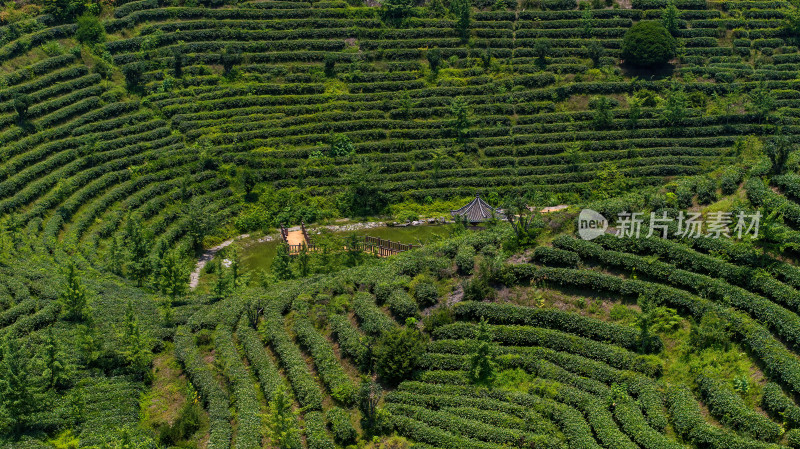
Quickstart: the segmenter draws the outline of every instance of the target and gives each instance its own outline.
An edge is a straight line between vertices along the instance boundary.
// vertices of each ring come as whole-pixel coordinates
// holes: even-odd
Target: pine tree
[[[88,318],[88,310],[86,293],[86,289],[81,283],[76,270],[74,263],[68,264],[67,279],[67,284],[65,289],[62,293],[60,299],[62,306],[62,313],[67,320],[74,321],[82,321]]]
[[[121,274],[124,261],[124,257],[118,236],[114,235],[111,239],[106,257],[106,266],[109,271],[114,274],[119,275]]]
[[[303,243],[297,257],[298,270],[301,277],[307,277],[310,271],[310,257],[308,249],[305,243]]]
[[[29,359],[23,352],[18,340],[7,337],[0,351],[0,430],[5,429],[15,433],[21,430],[30,414],[35,411],[36,403],[34,396],[34,388]]]
[[[290,263],[289,247],[285,242],[281,242],[278,247],[276,256],[272,263],[272,271],[279,280],[284,280],[292,278]]]
[[[149,340],[146,335],[142,332],[138,318],[135,316],[132,303],[129,302],[126,310],[125,321],[123,326],[122,341],[123,345],[120,353],[125,359],[132,373],[143,378],[147,377],[152,359],[152,354],[150,349]]]
[[[467,140],[469,129],[472,124],[472,112],[464,98],[460,96],[453,98],[450,107],[450,111],[453,117],[451,124],[453,130],[459,143],[465,143]]]
[[[129,215],[126,221],[126,225],[124,235],[125,244],[127,251],[127,271],[130,277],[137,282],[137,286],[141,287],[145,279],[149,276],[151,268],[149,258],[149,249],[148,240],[145,234],[141,220],[138,216]]]
[[[470,0],[451,0],[451,11],[456,18],[455,23],[455,29],[465,42],[469,37],[469,31],[471,24],[471,4]]]
[[[358,407],[362,415],[362,426],[366,429],[371,429],[375,427],[377,415],[377,407],[382,395],[382,389],[378,383],[369,378],[364,378],[361,382],[358,399]]]
[[[87,366],[92,366],[100,357],[102,353],[103,343],[102,336],[98,333],[96,328],[93,323],[89,323],[85,324],[82,324],[77,327],[78,335],[78,351],[81,357],[82,363]]]
[[[187,273],[178,257],[174,252],[169,252],[162,260],[161,264],[160,283],[160,289],[163,294],[168,295],[174,301],[179,296],[185,293],[187,286]]]
[[[476,352],[471,356],[468,374],[468,377],[472,383],[486,386],[490,386],[495,379],[497,366],[492,355],[492,348],[491,343],[492,337],[486,321],[482,320],[478,327],[477,336],[476,335],[477,347]]]
[[[677,36],[679,28],[678,23],[678,19],[680,13],[674,2],[670,0],[667,5],[663,11],[661,16],[661,20],[663,25],[672,36]]]
[[[273,446],[279,449],[302,449],[301,441],[296,419],[296,415],[291,406],[291,402],[284,386],[280,385],[276,390],[269,404],[270,408],[270,414],[267,425],[268,430],[268,434]]]
[[[69,364],[65,354],[60,347],[51,327],[49,327],[46,334],[46,339],[43,346],[43,353],[41,362],[43,366],[42,377],[48,388],[60,390],[70,385],[73,367]]]

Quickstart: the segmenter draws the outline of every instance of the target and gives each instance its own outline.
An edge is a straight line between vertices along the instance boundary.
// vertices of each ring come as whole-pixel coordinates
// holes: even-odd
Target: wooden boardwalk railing
[[[419,247],[419,245],[406,244],[379,238],[378,237],[364,236],[363,249],[366,252],[371,252],[376,254],[380,257],[385,257],[401,253]]]

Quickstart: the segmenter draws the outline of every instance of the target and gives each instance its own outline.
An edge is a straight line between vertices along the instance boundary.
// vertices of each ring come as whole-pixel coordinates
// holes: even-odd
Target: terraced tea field
[[[798,154],[800,4],[783,1],[628,0],[328,1],[123,0],[98,2],[7,2],[0,11],[0,448],[73,448],[487,449],[497,447],[586,449],[757,448],[800,447],[800,268],[800,161]],[[206,249],[243,234],[262,239],[284,225],[330,226],[342,219],[404,222],[444,216],[478,194],[496,208],[480,232],[467,232],[461,219],[418,249],[381,259],[357,250],[350,234],[322,235],[313,251],[270,245],[267,263],[235,241],[204,266],[198,289],[188,289],[189,272]],[[618,214],[637,211],[650,223],[686,212],[760,214],[759,233],[740,238],[681,237],[673,222],[666,238],[622,238]],[[578,238],[580,210],[586,206],[613,220],[607,233],[589,241]],[[661,42],[631,45],[637,31],[649,27]],[[663,65],[641,61],[666,47]],[[546,214],[530,212],[558,204],[566,207]]]

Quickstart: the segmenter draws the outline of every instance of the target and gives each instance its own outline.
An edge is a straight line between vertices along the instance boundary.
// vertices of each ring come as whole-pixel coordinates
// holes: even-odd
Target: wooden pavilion
[[[452,217],[460,216],[464,217],[466,222],[467,222],[474,226],[478,223],[486,222],[493,218],[500,219],[505,219],[505,216],[500,209],[493,208],[481,198],[479,193],[471,202],[457,210],[452,210],[451,213]]]

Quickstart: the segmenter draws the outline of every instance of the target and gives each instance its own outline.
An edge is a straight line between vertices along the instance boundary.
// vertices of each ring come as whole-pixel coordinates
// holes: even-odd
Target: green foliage
[[[386,0],[381,3],[381,15],[384,21],[395,24],[410,16],[413,8],[413,0]]]
[[[784,133],[780,133],[768,140],[765,149],[765,153],[769,158],[772,165],[772,173],[779,175],[784,173],[786,169],[786,165],[789,158],[789,154],[795,150],[794,146],[788,137]]]
[[[664,64],[676,55],[676,44],[675,40],[663,25],[654,21],[641,21],[632,26],[624,35],[621,48],[621,56],[625,61],[638,66],[650,67]]]
[[[106,38],[105,33],[105,29],[97,16],[89,14],[83,14],[77,21],[77,27],[75,33],[75,37],[80,43],[90,45],[96,44],[104,42]]]
[[[428,61],[431,72],[437,73],[440,67],[441,59],[441,51],[437,46],[426,51],[425,54],[426,58]]]
[[[14,109],[17,114],[17,121],[21,123],[26,121],[28,116],[28,110],[31,104],[32,100],[28,95],[24,94],[19,94],[14,97],[13,105]]]
[[[30,360],[24,352],[19,340],[6,338],[3,342],[0,360],[0,428],[7,432],[19,432],[30,417],[31,413],[37,409],[37,402],[34,397],[35,390],[33,375],[31,371]]]
[[[66,286],[60,297],[60,301],[62,305],[62,312],[66,320],[75,321],[83,321],[89,318],[89,310],[86,289],[82,284],[77,273],[74,263],[70,262],[67,268],[67,273]]]
[[[149,381],[152,374],[150,370],[153,356],[151,349],[152,344],[148,335],[141,329],[141,325],[139,319],[135,313],[132,303],[129,302],[125,314],[125,319],[120,337],[122,344],[119,352],[126,362],[131,373],[139,378],[143,380]]]
[[[471,245],[462,245],[458,250],[455,257],[455,262],[459,273],[463,275],[471,275],[474,270],[476,253],[474,247]]]
[[[409,318],[405,327],[389,331],[383,335],[376,350],[376,365],[377,373],[383,381],[390,385],[395,385],[411,376],[417,366],[417,362],[425,350],[427,338],[416,328],[416,320]]]
[[[452,118],[451,127],[456,139],[460,143],[465,143],[469,135],[469,129],[473,123],[473,113],[466,100],[463,97],[459,96],[452,99],[450,106],[450,111]]]
[[[470,0],[450,0],[450,11],[455,17],[455,29],[464,41],[468,40],[471,23],[471,4]]]
[[[727,350],[731,342],[731,336],[728,328],[728,324],[722,321],[716,313],[712,311],[705,314],[697,325],[692,326],[689,343],[698,351],[708,348],[718,348]]]
[[[71,364],[51,327],[47,329],[44,343],[41,349],[42,352],[40,361],[42,377],[47,387],[52,389],[61,390],[71,385],[75,367]]]
[[[148,257],[149,255],[149,235],[147,235],[141,219],[138,215],[128,215],[125,224],[123,241],[126,249],[126,271],[131,278],[137,282],[137,286],[141,287],[149,275],[151,268]]]
[[[491,386],[495,379],[497,374],[497,366],[492,355],[492,348],[491,344],[492,338],[491,332],[485,320],[483,320],[479,323],[476,335],[477,348],[470,358],[467,374],[468,379],[474,384],[485,386]]]
[[[593,124],[595,128],[601,130],[610,127],[613,121],[613,115],[612,111],[613,105],[612,101],[606,97],[599,97],[594,104]]]
[[[332,134],[330,138],[330,142],[329,157],[344,157],[353,155],[355,153],[355,149],[349,137],[343,134]]]
[[[281,242],[278,246],[276,255],[272,262],[271,270],[278,280],[292,279],[292,273],[290,263],[289,247],[287,243]]]
[[[437,304],[438,300],[438,291],[436,285],[430,282],[419,282],[414,287],[414,297],[421,308],[426,308]]]
[[[166,295],[170,296],[173,300],[185,293],[188,285],[188,272],[185,268],[183,263],[173,251],[166,255],[161,264],[161,269],[159,285],[161,292]]]
[[[678,21],[680,16],[680,12],[675,5],[674,1],[671,0],[667,2],[667,5],[662,12],[661,17],[661,22],[666,30],[674,37],[677,37],[679,30]]]
[[[334,407],[326,412],[327,419],[330,424],[330,428],[335,442],[344,447],[355,443],[358,436],[356,429],[353,427],[348,411],[338,407]]]
[[[291,402],[287,391],[281,386],[279,386],[269,404],[270,413],[267,419],[267,424],[268,436],[273,446],[280,449],[299,449],[302,447],[300,438],[300,434],[297,424],[296,412],[292,410]]]
[[[664,103],[661,114],[663,120],[671,127],[675,127],[679,126],[684,122],[688,115],[688,98],[683,88],[683,86],[677,83],[673,83]]]

